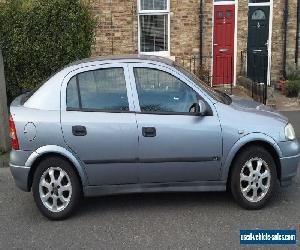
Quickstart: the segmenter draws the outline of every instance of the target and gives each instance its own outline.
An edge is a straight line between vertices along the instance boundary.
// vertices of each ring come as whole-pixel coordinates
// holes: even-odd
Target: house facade
[[[286,76],[286,68],[298,65],[299,35],[299,0],[233,0],[227,1],[213,0],[103,0],[89,0],[93,12],[97,17],[98,23],[96,31],[96,41],[91,55],[95,56],[117,54],[146,54],[164,56],[173,59],[195,71],[199,64],[211,77],[209,82],[213,85],[236,83],[240,75],[244,75],[250,78],[256,78],[269,84],[275,83],[281,78]]]

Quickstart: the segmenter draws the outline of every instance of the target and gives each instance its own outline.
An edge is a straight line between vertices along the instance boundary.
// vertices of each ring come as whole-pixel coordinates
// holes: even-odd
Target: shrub
[[[80,0],[9,0],[4,3],[0,4],[0,47],[3,53],[6,79],[7,83],[8,97],[10,101],[23,90],[30,90],[61,68],[72,61],[90,56],[91,47],[94,40],[94,28],[96,23],[88,6]]]
[[[287,73],[287,79],[291,81],[300,80],[300,70],[296,67],[294,67],[290,66],[289,68],[288,66]]]
[[[298,97],[298,95],[300,91],[300,80],[289,80],[286,84],[284,89],[285,91],[286,96],[289,97]]]
[[[200,66],[199,64],[199,66],[196,70],[195,74],[199,79],[203,81],[209,85],[210,85],[210,73],[208,69],[204,66]]]

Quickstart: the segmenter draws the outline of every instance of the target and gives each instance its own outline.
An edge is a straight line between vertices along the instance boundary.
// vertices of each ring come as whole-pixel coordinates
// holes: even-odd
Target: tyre
[[[49,157],[42,161],[38,166],[34,174],[32,187],[34,199],[37,206],[44,216],[52,220],[61,220],[69,217],[79,203],[81,196],[81,184],[77,175],[72,165],[67,161],[58,157]]]
[[[270,153],[264,148],[259,146],[251,146],[240,153],[237,157],[233,164],[233,167],[230,178],[230,186],[232,194],[237,203],[243,208],[253,210],[257,209],[261,209],[268,202],[272,195],[276,181],[277,181],[276,165],[274,160]]]

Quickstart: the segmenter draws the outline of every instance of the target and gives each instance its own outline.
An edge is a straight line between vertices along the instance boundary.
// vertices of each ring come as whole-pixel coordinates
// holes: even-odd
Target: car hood
[[[232,100],[232,102],[231,106],[235,108],[244,110],[245,111],[259,115],[267,116],[268,117],[273,118],[280,121],[284,123],[288,123],[288,118],[287,118],[272,108],[262,104],[261,103],[246,99],[241,98],[236,96],[231,96]]]

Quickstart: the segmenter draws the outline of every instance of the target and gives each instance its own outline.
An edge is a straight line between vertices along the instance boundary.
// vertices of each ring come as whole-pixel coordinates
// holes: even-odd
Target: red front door
[[[213,47],[214,45],[213,54],[213,85],[228,84],[233,83],[234,63],[234,40],[235,18],[235,5],[216,5],[214,8],[214,38]]]

